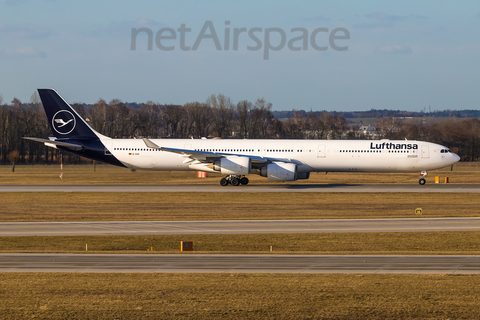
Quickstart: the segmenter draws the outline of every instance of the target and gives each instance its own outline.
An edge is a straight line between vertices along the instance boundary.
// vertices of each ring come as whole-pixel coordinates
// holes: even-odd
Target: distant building
[[[358,129],[367,137],[374,137],[377,135],[376,128],[375,126],[371,125],[365,125],[363,126],[362,126]]]

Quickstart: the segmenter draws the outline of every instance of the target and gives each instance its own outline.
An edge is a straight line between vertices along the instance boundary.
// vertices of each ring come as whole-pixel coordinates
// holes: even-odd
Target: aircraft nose
[[[451,160],[451,164],[453,164],[459,161],[460,159],[460,157],[456,154],[452,153],[451,156],[452,154]]]

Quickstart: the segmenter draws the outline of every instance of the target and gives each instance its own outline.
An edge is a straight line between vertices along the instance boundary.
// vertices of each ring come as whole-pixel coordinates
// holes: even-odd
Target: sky
[[[128,102],[153,102],[179,104],[196,101],[204,102],[211,94],[224,94],[236,102],[243,100],[255,101],[262,97],[272,103],[273,110],[354,111],[385,109],[416,111],[472,109],[480,108],[480,1],[474,1],[319,1],[164,1],[142,0],[137,1],[111,0],[96,1],[52,0],[0,0],[0,92],[7,103],[15,97],[26,103],[37,88],[55,88],[67,102],[95,103],[101,98],[107,101],[118,99]],[[153,45],[149,51],[149,31]]]

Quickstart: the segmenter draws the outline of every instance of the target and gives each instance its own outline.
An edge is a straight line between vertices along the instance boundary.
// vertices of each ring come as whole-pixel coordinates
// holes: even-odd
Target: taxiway
[[[152,254],[144,255],[92,255],[84,254],[80,255],[64,254],[0,254],[0,272],[111,272],[124,273],[128,272],[169,273],[414,273],[437,274],[480,274],[480,256],[413,256],[343,255],[201,255],[193,254],[159,255]]]
[[[0,223],[0,236],[59,236],[92,235],[172,235],[180,234],[184,235],[199,234],[249,234],[272,233],[328,233],[351,232],[421,232],[444,231],[480,231],[480,218],[411,218],[407,219],[335,219],[313,220],[236,220],[214,221],[140,221],[82,222],[24,222]]]

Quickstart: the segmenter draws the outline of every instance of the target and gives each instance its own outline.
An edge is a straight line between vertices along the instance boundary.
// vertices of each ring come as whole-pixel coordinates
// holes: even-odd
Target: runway
[[[269,185],[255,185],[239,186],[235,187],[231,186],[223,187],[219,185],[114,185],[15,185],[11,184],[7,185],[0,185],[0,192],[250,192],[254,193],[265,192],[325,192],[344,193],[373,192],[388,193],[390,192],[403,193],[407,192],[412,193],[480,193],[480,184],[429,184],[422,186],[415,183],[409,184],[306,184],[302,185],[298,184],[285,184],[280,183]]]
[[[0,272],[72,272],[83,273],[87,272],[142,273],[362,273],[366,274],[387,273],[454,274],[480,274],[480,256],[416,256],[330,255],[321,256],[317,255],[203,255],[189,254],[167,255],[89,255],[53,254],[0,254]]]
[[[0,236],[64,236],[87,235],[168,235],[217,234],[243,234],[276,233],[328,233],[351,232],[421,232],[444,231],[480,231],[480,218],[414,218],[410,219],[336,219],[314,220],[245,220],[205,221],[148,221],[112,222],[34,222],[0,223]]]

